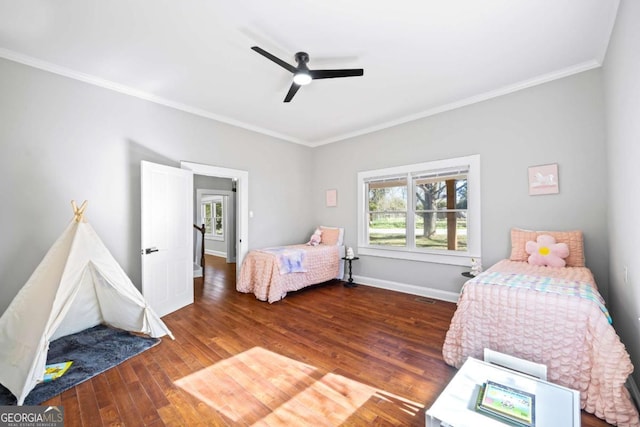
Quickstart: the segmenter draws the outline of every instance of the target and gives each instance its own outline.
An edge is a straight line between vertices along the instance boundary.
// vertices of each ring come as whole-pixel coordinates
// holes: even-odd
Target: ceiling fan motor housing
[[[295,59],[296,61],[300,66],[306,64],[309,60],[309,55],[305,52],[299,52],[295,54]]]

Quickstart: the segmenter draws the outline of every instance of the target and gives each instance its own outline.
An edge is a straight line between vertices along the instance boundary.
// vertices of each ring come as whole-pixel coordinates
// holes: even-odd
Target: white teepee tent
[[[142,296],[90,225],[83,220],[86,200],[79,209],[73,201],[74,219],[54,244],[0,319],[0,382],[16,396],[19,405],[23,404],[25,398],[43,377],[49,345],[54,339],[81,331],[99,324],[104,324],[126,330],[144,333],[154,337],[173,336],[167,327],[147,304]]]

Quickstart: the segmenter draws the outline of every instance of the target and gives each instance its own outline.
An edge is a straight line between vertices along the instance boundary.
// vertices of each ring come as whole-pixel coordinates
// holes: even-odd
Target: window
[[[468,265],[471,257],[480,258],[480,208],[479,155],[471,156],[358,173],[359,192],[358,203],[358,245],[360,254],[462,265]]]
[[[223,214],[224,210],[223,201],[224,200],[222,196],[215,196],[211,197],[203,197],[201,204],[202,213],[201,213],[204,225],[205,225],[205,238],[220,240],[224,240],[224,219]]]

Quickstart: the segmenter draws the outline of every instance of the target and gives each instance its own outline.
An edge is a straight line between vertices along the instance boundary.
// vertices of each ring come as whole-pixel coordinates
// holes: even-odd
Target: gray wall
[[[474,154],[481,155],[482,229],[482,261],[485,268],[510,254],[509,231],[511,227],[545,230],[584,230],[587,264],[592,269],[605,297],[608,282],[606,154],[604,140],[604,116],[601,71],[594,70],[375,133],[320,147],[314,151],[313,198],[317,222],[346,226],[346,245],[357,247],[356,174],[361,171]],[[353,265],[354,274],[363,277],[446,291],[458,292],[465,279],[459,275],[465,268],[452,266],[365,256]],[[530,165],[558,163],[560,191],[558,195],[528,196],[527,169]],[[324,191],[330,188],[338,189],[338,208],[324,208]]]
[[[306,241],[311,228],[311,205],[300,202],[306,199],[312,179],[306,170],[311,162],[312,149],[230,126],[9,61],[0,59],[0,190],[3,200],[0,210],[0,313],[4,311],[52,244],[73,217],[69,201],[89,199],[87,217],[112,253],[136,285],[140,288],[140,159],[178,167],[183,160],[249,171],[249,208],[255,215],[249,222],[249,248]]]
[[[609,244],[611,261],[610,276],[610,308],[613,314],[615,327],[631,355],[636,369],[634,376],[636,384],[640,384],[640,337],[638,333],[640,312],[640,252],[637,247],[640,240],[640,226],[638,222],[640,207],[640,177],[637,170],[640,159],[640,54],[638,47],[640,36],[640,3],[636,1],[622,0],[619,7],[618,17],[605,62],[604,69],[607,133],[607,149],[609,168],[609,189],[607,202],[609,207]],[[627,281],[623,272],[627,267]]]

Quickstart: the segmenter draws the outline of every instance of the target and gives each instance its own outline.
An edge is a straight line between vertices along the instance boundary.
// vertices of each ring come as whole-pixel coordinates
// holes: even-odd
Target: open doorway
[[[201,277],[204,263],[204,254],[222,258],[228,263],[236,263],[236,182],[232,179],[198,175],[193,175],[194,189],[194,241],[194,277]]]
[[[214,177],[218,179],[225,179],[230,180],[231,185],[235,185],[235,191],[233,191],[233,186],[229,193],[233,193],[235,200],[235,213],[230,214],[234,216],[235,229],[235,234],[232,242],[228,242],[228,247],[233,248],[228,250],[235,251],[236,276],[239,272],[242,261],[248,250],[248,175],[247,171],[238,170],[182,161],[181,167],[192,171],[194,175],[206,177]],[[223,192],[222,196],[229,195]]]

